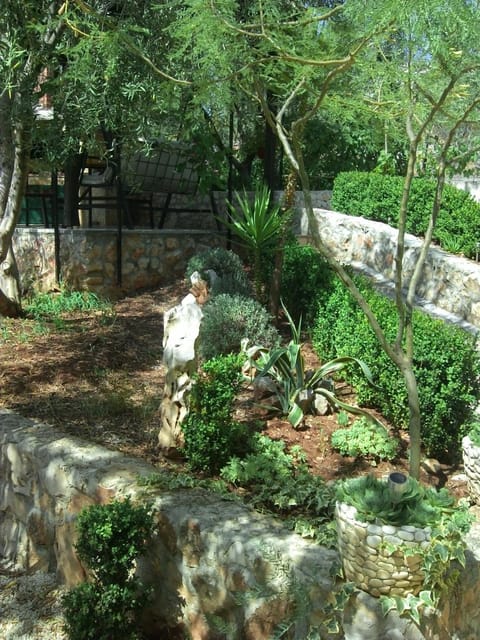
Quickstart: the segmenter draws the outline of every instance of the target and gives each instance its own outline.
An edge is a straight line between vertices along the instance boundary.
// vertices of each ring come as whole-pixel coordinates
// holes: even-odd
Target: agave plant
[[[325,363],[316,370],[307,370],[300,340],[301,332],[301,322],[296,326],[286,308],[282,303],[283,308],[290,326],[292,338],[287,345],[275,347],[269,350],[259,345],[250,346],[244,344],[244,351],[247,357],[244,370],[253,370],[257,372],[254,378],[268,376],[276,382],[276,394],[283,414],[287,416],[288,420],[295,429],[303,422],[305,412],[313,410],[316,394],[325,397],[330,405],[357,415],[365,415],[375,421],[373,417],[361,408],[349,404],[341,400],[336,395],[332,381],[332,376],[352,364],[358,365],[368,380],[373,384],[371,373],[367,365],[357,358],[346,356],[337,357]]]

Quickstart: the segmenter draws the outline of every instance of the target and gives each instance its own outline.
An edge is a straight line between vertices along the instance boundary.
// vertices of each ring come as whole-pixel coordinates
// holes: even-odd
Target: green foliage
[[[399,444],[398,440],[388,434],[387,430],[378,424],[373,422],[365,417],[361,417],[353,422],[351,426],[347,428],[338,429],[331,435],[331,443],[333,448],[338,450],[343,456],[364,457],[382,460],[394,460],[399,450]]]
[[[254,434],[251,444],[252,450],[244,457],[233,456],[221,470],[221,478],[234,485],[245,488],[249,494],[251,503],[257,508],[266,507],[282,515],[290,525],[300,533],[318,538],[322,536],[325,543],[327,532],[322,527],[331,519],[333,511],[333,491],[321,478],[310,473],[301,447],[294,447],[288,452],[283,441],[275,441],[262,434]]]
[[[252,293],[252,289],[240,257],[235,252],[219,247],[208,249],[191,257],[187,264],[185,276],[189,282],[191,276],[195,271],[199,272],[202,278],[208,283],[212,296],[224,293],[239,295],[245,297],[251,297]],[[209,271],[214,271],[217,278],[212,278]]]
[[[345,172],[338,175],[335,179],[332,197],[332,207],[336,210],[352,215],[362,216],[397,227],[404,179],[400,177],[370,173]],[[477,243],[480,238],[480,206],[471,195],[450,185],[446,185],[443,192],[442,203],[433,237],[446,251],[453,250],[471,258],[475,256]],[[435,180],[418,177],[413,181],[409,200],[406,231],[419,237],[425,235],[432,207],[436,186]]]
[[[480,447],[480,421],[477,419],[473,419],[473,420],[469,427],[468,434],[473,444],[479,447]]]
[[[455,508],[455,501],[445,488],[438,491],[431,487],[425,487],[413,478],[408,477],[406,489],[398,496],[393,497],[387,482],[372,475],[367,475],[340,481],[336,487],[336,496],[337,500],[356,508],[358,520],[366,522],[375,522],[397,526],[409,525],[419,527],[434,527],[441,522],[443,517],[453,515]]]
[[[281,280],[281,295],[283,302],[289,313],[297,324],[301,317],[306,328],[312,326],[316,315],[317,303],[323,289],[328,288],[334,274],[322,256],[310,245],[301,245],[295,240],[286,244],[284,251]]]
[[[148,603],[148,598],[145,592],[140,593],[136,583],[129,581],[129,583],[100,585],[96,583],[82,583],[65,595],[63,600],[66,622],[66,631],[70,640],[136,640],[141,637],[137,631],[138,621],[134,616]]]
[[[25,311],[27,315],[37,320],[41,320],[57,318],[64,313],[71,313],[77,311],[83,312],[87,311],[100,312],[104,314],[111,314],[112,305],[108,302],[102,299],[96,294],[92,292],[82,291],[70,291],[66,289],[62,289],[59,293],[38,293],[28,300],[24,306]]]
[[[77,521],[78,540],[75,546],[80,559],[92,573],[93,582],[80,584],[69,591],[63,598],[66,628],[70,640],[133,640],[138,637],[138,615],[148,601],[148,591],[133,573],[136,558],[144,553],[153,530],[153,520],[151,510],[145,506],[134,506],[127,497],[124,501],[114,501],[105,505],[93,505],[80,511]]]
[[[239,390],[243,377],[241,373],[241,359],[239,355],[218,356],[204,363],[201,369],[195,377],[191,393],[189,411],[182,425],[184,440],[183,451],[192,470],[204,472],[214,476],[230,457],[247,452],[249,444],[248,427],[232,419],[233,402]]]
[[[261,185],[255,193],[253,203],[246,192],[243,196],[236,194],[237,206],[229,205],[230,219],[224,223],[246,248],[251,257],[254,274],[256,296],[259,301],[262,297],[264,288],[268,285],[267,266],[271,261],[271,257],[281,235],[285,230],[287,219],[284,213],[282,216],[279,205],[272,205],[270,191],[266,185]]]
[[[199,348],[201,356],[205,359],[210,359],[218,355],[239,352],[241,348],[242,341],[246,339],[251,343],[260,343],[272,346],[279,342],[279,335],[272,323],[271,317],[262,305],[254,299],[237,295],[225,294],[219,294],[208,301],[203,308],[204,315],[200,326],[199,337]]]
[[[465,435],[479,392],[478,374],[480,363],[475,338],[466,332],[416,311],[414,315],[414,369],[418,384],[422,427],[422,440],[426,454],[444,459],[459,453],[461,438]],[[322,359],[344,354],[359,358],[365,362],[371,370],[375,385],[370,385],[353,369],[346,369],[345,377],[356,389],[359,405],[377,407],[384,417],[399,429],[408,426],[408,399],[402,375],[385,353],[378,342],[364,315],[350,294],[340,281],[335,280],[330,294],[320,301],[317,319],[313,332],[313,346]],[[376,293],[366,280],[358,278],[354,279],[372,308],[389,341],[393,341],[396,337],[397,325],[396,309],[392,301]]]
[[[249,369],[253,368],[258,371],[258,377],[268,376],[276,382],[276,395],[279,400],[283,414],[287,416],[288,421],[296,428],[303,422],[305,412],[313,411],[315,395],[323,395],[333,407],[339,407],[352,413],[363,414],[362,410],[341,401],[335,394],[332,376],[352,364],[356,364],[368,381],[372,383],[371,375],[367,366],[360,360],[346,356],[335,358],[325,363],[316,370],[306,370],[304,358],[300,341],[300,324],[297,328],[284,306],[292,334],[292,340],[285,346],[278,346],[268,349],[260,345],[256,345],[246,348],[247,362],[245,366]]]

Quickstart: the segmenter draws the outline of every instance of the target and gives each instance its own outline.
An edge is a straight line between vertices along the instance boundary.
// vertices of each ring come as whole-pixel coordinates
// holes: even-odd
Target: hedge
[[[461,438],[466,434],[479,394],[480,359],[475,347],[475,337],[457,328],[435,319],[419,311],[414,311],[414,369],[418,383],[422,428],[422,440],[426,454],[447,460],[460,451]],[[364,315],[344,285],[337,279],[333,284],[329,295],[322,297],[313,331],[313,346],[322,360],[328,360],[336,356],[348,355],[363,359],[372,370],[375,386],[371,385],[352,368],[345,379],[355,387],[360,405],[378,408],[387,420],[399,428],[407,428],[409,416],[407,394],[402,375],[380,346]],[[395,340],[397,326],[397,311],[392,301],[375,292],[365,279],[356,277],[356,281],[373,309],[389,340]]]
[[[334,181],[332,197],[332,209],[351,215],[361,216],[395,226],[397,225],[404,180],[402,177],[362,172],[344,172],[337,175]],[[475,256],[480,235],[480,206],[469,193],[445,184],[441,206],[433,238],[444,250],[471,258]],[[428,224],[436,186],[434,180],[418,177],[413,180],[407,215],[406,231],[419,237],[424,235]]]

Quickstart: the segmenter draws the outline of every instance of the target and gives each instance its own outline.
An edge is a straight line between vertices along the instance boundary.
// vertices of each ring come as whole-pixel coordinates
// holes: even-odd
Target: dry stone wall
[[[138,571],[142,579],[155,587],[155,599],[145,618],[144,627],[161,638],[164,626],[180,629],[192,640],[270,640],[278,623],[290,620],[295,611],[295,592],[300,613],[286,638],[305,640],[311,628],[325,620],[325,612],[335,585],[332,571],[338,563],[337,553],[308,541],[287,530],[277,521],[257,513],[238,503],[199,489],[169,491],[145,487],[138,481],[160,470],[142,461],[66,435],[45,424],[23,418],[7,410],[0,409],[0,559],[2,566],[31,571],[56,571],[59,578],[69,586],[85,579],[86,573],[75,553],[75,519],[81,508],[127,496],[151,503],[155,511],[155,534],[147,555],[139,562]],[[384,617],[377,599],[361,591],[349,600],[343,613],[342,632],[335,636],[321,635],[326,640],[432,640],[469,640],[480,637],[480,612],[478,608],[478,592],[480,585],[480,526],[476,524],[468,538],[467,566],[462,572],[455,596],[455,606],[432,612],[421,629],[407,619],[392,613]],[[219,623],[225,630],[219,633]]]
[[[338,260],[371,277],[378,286],[382,287],[388,292],[391,288],[394,277],[397,230],[387,225],[360,217],[350,216],[324,209],[314,209],[315,217],[321,239]],[[480,328],[480,263],[450,254],[433,245],[429,252],[417,293],[416,304],[427,311],[456,323],[475,332]],[[421,249],[421,240],[407,233],[405,241],[405,253],[403,263],[405,286],[412,276],[415,263]],[[308,242],[311,236],[306,214],[303,210],[296,219],[296,233]]]
[[[225,238],[220,234],[210,231],[177,229],[173,230],[123,229],[120,254],[118,252],[118,236],[115,228],[91,229],[60,229],[58,245],[61,281],[76,290],[88,290],[108,295],[120,292],[131,292],[145,288],[151,288],[184,276],[186,265],[190,257],[210,247],[224,246]],[[35,227],[18,227],[14,236],[14,248],[21,276],[23,290],[47,291],[56,287],[55,230]],[[118,256],[121,255],[121,288],[118,284]]]
[[[219,234],[213,216],[185,212],[176,214],[169,214],[164,229],[144,229],[124,230],[122,236],[122,281],[121,292],[130,292],[147,287],[154,287],[183,275],[187,261],[192,255],[212,246],[226,246],[226,235]],[[380,286],[389,291],[393,279],[396,242],[396,229],[361,217],[349,216],[329,210],[331,192],[326,191],[312,193],[316,219],[321,238],[339,260],[368,275]],[[449,254],[436,247],[431,247],[417,295],[417,305],[432,313],[456,323],[468,330],[476,332],[480,326],[480,263]],[[117,234],[114,228],[60,229],[59,234],[60,275],[63,282],[72,287],[109,294],[119,290],[117,283]],[[14,237],[14,247],[19,265],[24,290],[32,289],[47,290],[56,286],[54,229],[18,227]],[[404,262],[405,282],[410,278],[422,241],[407,234]],[[296,201],[297,212],[294,229],[297,235],[309,241],[310,235],[302,195],[297,192]],[[215,194],[220,209],[225,196]],[[283,193],[275,192],[276,200],[281,199]]]

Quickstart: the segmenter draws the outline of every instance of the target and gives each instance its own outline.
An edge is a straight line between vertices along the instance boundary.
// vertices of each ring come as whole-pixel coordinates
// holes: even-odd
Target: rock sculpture
[[[161,424],[159,435],[159,445],[165,455],[174,455],[183,444],[183,436],[181,428],[181,424],[188,412],[188,398],[192,383],[192,376],[196,372],[198,364],[197,343],[201,320],[203,316],[201,305],[205,303],[208,297],[207,284],[201,278],[196,271],[191,277],[192,286],[188,295],[182,300],[180,304],[166,311],[164,315],[163,360],[167,370],[165,381],[164,394],[160,410]]]

